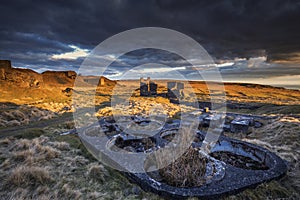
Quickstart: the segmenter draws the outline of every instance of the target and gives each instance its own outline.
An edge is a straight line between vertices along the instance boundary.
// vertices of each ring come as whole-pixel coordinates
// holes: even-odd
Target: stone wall
[[[174,99],[178,99],[184,97],[184,91],[183,93],[184,87],[184,83],[178,82],[168,82],[167,85],[168,89],[168,93],[167,94],[168,98]]]
[[[157,94],[157,84],[153,83],[155,82],[150,81],[150,77],[149,76],[146,80],[142,78],[140,78],[140,96],[156,96]]]

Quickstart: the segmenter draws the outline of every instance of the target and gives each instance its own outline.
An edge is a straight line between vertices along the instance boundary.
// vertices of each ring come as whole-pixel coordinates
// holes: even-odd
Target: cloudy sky
[[[77,71],[82,62],[97,45],[106,39],[120,32],[139,27],[160,27],[172,29],[187,35],[201,44],[213,58],[222,75],[224,81],[249,82],[277,85],[294,88],[300,88],[300,0],[225,0],[215,1],[209,0],[205,1],[197,0],[106,0],[84,1],[79,0],[61,1],[25,1],[3,0],[0,5],[0,59],[10,59],[15,67],[28,67],[40,72],[47,70],[73,70]],[[187,67],[184,62],[177,62],[179,59],[172,56],[151,51],[145,53],[137,52],[124,57],[122,61],[116,63],[106,74],[111,78],[118,78],[127,70],[129,65],[140,59],[155,62],[155,59],[172,59],[176,60],[172,70],[166,66],[158,66],[155,71],[168,74],[173,70],[188,74],[192,74],[191,68]],[[134,69],[132,73],[152,73],[149,69],[145,66]],[[114,55],[104,55],[109,59],[115,59]]]

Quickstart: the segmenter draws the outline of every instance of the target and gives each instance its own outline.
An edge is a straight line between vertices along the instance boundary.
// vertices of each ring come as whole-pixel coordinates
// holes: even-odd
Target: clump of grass
[[[24,187],[37,185],[41,184],[43,185],[48,183],[52,181],[52,179],[49,173],[45,168],[29,166],[21,166],[12,170],[12,171],[8,179],[8,184],[20,187],[20,186]]]
[[[170,185],[178,187],[191,187],[200,186],[204,184],[205,182],[204,176],[206,171],[206,168],[207,158],[198,152],[199,151],[193,148],[191,146],[183,155],[174,162],[167,166],[159,170],[160,175],[161,175],[166,182]]]
[[[162,151],[157,151],[155,158],[156,166],[161,177],[167,184],[178,187],[190,187],[201,186],[206,182],[204,177],[206,170],[207,157],[191,146],[192,141],[195,139],[195,134],[192,132],[193,128],[197,127],[197,124],[191,123],[189,127],[183,127],[178,130],[175,134],[172,140],[173,145],[168,146]]]
[[[65,142],[49,142],[49,144],[53,147],[62,151],[70,150],[70,147],[69,143]]]
[[[28,149],[31,144],[30,140],[26,139],[21,139],[16,143],[14,144],[12,149],[16,151],[24,150]]]
[[[75,190],[68,184],[64,184],[62,188],[63,196],[66,199],[72,199],[76,200],[81,198],[82,197],[82,193],[80,191],[76,190]]]
[[[57,157],[60,155],[60,151],[48,145],[45,145],[45,143],[48,139],[45,137],[39,137],[41,138],[36,138],[32,140],[24,139],[18,140],[20,141],[16,143],[12,149],[13,150],[15,151],[13,155],[14,160],[20,162],[22,162],[29,163],[34,160],[37,161],[49,160]]]
[[[11,142],[11,138],[5,138],[1,140],[0,141],[0,145],[9,145]]]
[[[58,157],[60,153],[59,151],[49,146],[41,146],[41,148],[39,149],[42,154],[44,154],[46,160],[52,159]]]
[[[87,171],[89,178],[90,178],[96,181],[98,181],[102,183],[103,183],[108,176],[108,172],[104,167],[103,165],[97,164],[92,163],[89,167],[88,165],[88,173]]]
[[[35,152],[31,149],[26,149],[28,150],[19,151],[15,152],[13,157],[15,161],[20,162],[24,162],[22,161],[28,160],[33,157],[33,156]]]

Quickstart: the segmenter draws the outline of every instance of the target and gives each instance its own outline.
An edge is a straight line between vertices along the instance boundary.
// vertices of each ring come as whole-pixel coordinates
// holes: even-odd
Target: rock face
[[[42,76],[38,73],[32,70],[28,69],[14,68],[11,66],[11,62],[7,60],[0,60],[0,81],[2,81],[7,82],[19,87],[39,87],[43,84],[43,80]]]
[[[11,68],[11,61],[9,60],[0,60],[0,67],[3,68],[8,68],[6,69]]]
[[[38,88],[46,86],[58,86],[62,85],[73,86],[74,81],[77,75],[76,72],[72,71],[47,71],[40,74],[30,69],[14,68],[11,66],[11,62],[8,60],[0,60],[0,82],[4,82],[6,84],[10,84],[14,85],[18,87],[27,88]]]
[[[73,86],[74,82],[75,79],[77,75],[76,72],[72,71],[46,71],[41,74],[43,78],[45,84],[50,86],[63,85]]]

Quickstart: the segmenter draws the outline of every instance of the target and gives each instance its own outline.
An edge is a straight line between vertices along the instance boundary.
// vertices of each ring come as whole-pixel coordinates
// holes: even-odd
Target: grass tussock
[[[90,178],[95,181],[98,181],[102,183],[106,181],[105,180],[109,177],[109,173],[108,172],[103,165],[95,164],[91,164],[88,166],[88,170],[87,173]]]
[[[13,169],[8,179],[7,184],[13,185],[19,187],[21,186],[24,187],[36,185],[43,185],[52,181],[53,181],[47,169],[41,167],[25,166],[20,166],[14,169]]]
[[[204,176],[206,169],[207,158],[200,154],[199,151],[193,148],[189,148],[183,155],[174,162],[167,166],[159,170],[160,175],[163,177],[164,181],[165,181],[170,185],[180,187],[194,187],[203,185],[205,183]]]

